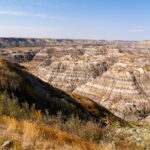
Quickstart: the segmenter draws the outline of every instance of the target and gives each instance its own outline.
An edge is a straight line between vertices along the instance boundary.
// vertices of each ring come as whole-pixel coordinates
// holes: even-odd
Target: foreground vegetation
[[[34,103],[30,108],[27,102],[25,102],[20,105],[16,97],[14,96],[9,97],[8,93],[6,91],[0,94],[0,146],[6,141],[11,141],[11,145],[6,148],[10,149],[14,149],[18,150],[25,149],[34,150],[32,149],[45,150],[54,149],[69,150],[73,150],[71,149],[78,150],[111,150],[140,150],[149,149],[150,147],[149,143],[150,139],[149,134],[150,136],[150,129],[147,127],[139,127],[135,126],[131,127],[121,127],[117,125],[109,125],[105,127],[101,127],[101,123],[90,120],[89,121],[81,120],[76,116],[72,116],[66,120],[66,119],[60,112],[55,116],[50,115],[46,109],[44,114],[40,110],[36,110]]]
[[[96,150],[107,149],[101,145],[99,146],[99,141],[102,137],[102,129],[100,128],[98,123],[82,121],[77,117],[73,116],[67,120],[64,120],[64,118],[61,114],[61,112],[56,116],[50,116],[48,111],[46,109],[45,114],[42,114],[40,110],[36,110],[34,103],[30,108],[27,102],[20,104],[15,96],[10,97],[6,91],[0,94],[0,144],[8,140],[13,142],[8,146],[12,149],[18,149],[16,150],[23,149],[98,149]]]

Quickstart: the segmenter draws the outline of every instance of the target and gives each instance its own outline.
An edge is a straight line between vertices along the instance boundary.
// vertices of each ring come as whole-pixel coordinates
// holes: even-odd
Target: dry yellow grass
[[[102,145],[98,144],[94,144],[90,142],[87,142],[73,135],[55,129],[55,130],[49,126],[47,126],[40,122],[32,122],[28,120],[17,121],[16,119],[10,118],[5,116],[1,116],[0,119],[0,133],[1,137],[5,137],[5,138],[13,141],[14,145],[13,144],[13,149],[19,150],[22,149],[26,149],[49,150],[53,149],[68,150],[112,150],[112,148],[110,147],[106,147]]]

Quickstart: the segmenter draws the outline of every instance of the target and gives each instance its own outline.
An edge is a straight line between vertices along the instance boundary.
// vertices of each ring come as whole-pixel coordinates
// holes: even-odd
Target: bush
[[[66,120],[66,117],[62,116],[62,113],[60,112],[56,115],[58,116],[50,116],[48,113],[48,111],[45,112],[47,112],[43,119],[44,123],[49,124],[49,125],[57,130],[59,130],[70,133],[71,134],[81,138],[87,141],[94,141],[98,143],[99,143],[102,138],[103,134],[103,130],[104,129],[100,128],[100,123],[96,123],[96,122],[92,120],[90,121],[80,120],[78,116],[75,116],[73,115]]]
[[[10,97],[9,95],[6,91],[1,93],[0,94],[0,115],[4,115],[21,120],[22,119],[34,120],[39,121],[39,120],[43,122],[45,124],[49,125],[54,128],[58,130],[64,131],[82,138],[82,139],[90,141],[95,141],[99,142],[100,141],[102,137],[103,131],[99,126],[99,124],[93,121],[86,121],[80,120],[78,116],[72,116],[68,118],[65,115],[64,117],[60,111],[57,115],[58,116],[50,116],[50,115],[47,109],[43,115],[41,112],[41,110],[36,110],[35,105],[36,104],[32,104],[31,108],[27,102],[21,103],[20,104],[18,100],[12,93]]]
[[[0,86],[1,90],[7,90],[14,91],[18,90],[21,84],[21,80],[22,81],[20,76],[18,75],[14,72],[10,72],[10,70],[6,68],[0,68],[1,72],[0,73]]]
[[[36,118],[41,116],[42,115],[38,113],[40,112],[41,113],[40,111],[35,109],[35,104],[34,104],[30,107],[29,108],[29,104],[26,102],[20,104],[17,98],[16,98],[12,93],[10,97],[9,94],[5,91],[0,93],[0,115],[6,115],[14,118],[21,119],[36,119]]]

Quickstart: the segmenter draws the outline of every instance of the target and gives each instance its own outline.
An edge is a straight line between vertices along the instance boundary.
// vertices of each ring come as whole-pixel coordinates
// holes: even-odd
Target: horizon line
[[[2,38],[6,38],[21,39],[45,39],[58,40],[56,39],[60,40],[58,39],[67,40],[86,40],[101,41],[132,41],[136,42],[141,41],[150,41],[150,40],[126,40],[118,39],[120,40],[116,39],[112,40],[113,39],[96,39],[92,38],[94,39],[86,38],[64,38],[66,37],[60,38],[46,37],[30,37],[16,36],[17,37],[11,36],[0,36],[0,40]]]

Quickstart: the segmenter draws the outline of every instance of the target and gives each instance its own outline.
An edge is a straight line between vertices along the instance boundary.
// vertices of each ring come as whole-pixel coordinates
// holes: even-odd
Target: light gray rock
[[[137,120],[145,118],[149,113],[150,115],[150,73],[148,68],[137,63],[130,63],[126,65],[124,65],[121,63],[117,63],[113,66],[106,72],[101,76],[99,76],[95,79],[80,86],[76,88],[73,92],[81,95],[86,96],[92,99],[99,104],[105,107],[115,114],[117,116],[126,120]]]

